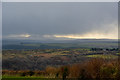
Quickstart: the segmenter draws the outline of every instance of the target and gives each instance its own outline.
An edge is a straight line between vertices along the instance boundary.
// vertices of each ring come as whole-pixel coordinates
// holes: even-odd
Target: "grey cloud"
[[[111,2],[106,3],[108,2],[102,3],[103,2],[94,3],[96,2],[86,3],[79,2],[77,3],[54,3],[45,3],[41,2],[37,3],[28,3],[30,2],[24,3],[8,3],[4,2],[3,5],[3,36],[11,34],[23,34],[27,33],[33,35],[41,35],[42,38],[42,35],[46,35],[63,34],[83,34],[94,31],[98,31],[104,33],[108,32],[112,28],[113,31],[115,27],[119,27],[117,26],[110,27],[108,26],[103,26],[106,25],[113,23],[117,24],[117,13],[118,15],[117,8],[117,2],[109,3]]]

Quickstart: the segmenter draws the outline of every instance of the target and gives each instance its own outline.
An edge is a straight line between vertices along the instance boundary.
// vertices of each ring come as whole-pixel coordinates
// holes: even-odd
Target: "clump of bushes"
[[[55,77],[53,78],[57,77],[65,79],[66,78],[79,78],[83,79],[88,78],[118,78],[120,75],[118,75],[119,69],[118,60],[108,60],[99,58],[95,58],[93,59],[92,59],[88,61],[82,62],[84,63],[79,63],[66,66],[62,66],[57,68],[55,67],[47,67],[46,70],[46,74],[47,72],[49,76],[50,75],[52,74],[52,77]]]

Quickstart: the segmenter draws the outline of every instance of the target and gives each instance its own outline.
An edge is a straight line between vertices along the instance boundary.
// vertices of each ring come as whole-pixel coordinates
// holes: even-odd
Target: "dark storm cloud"
[[[11,35],[13,34],[17,36],[19,34],[29,34],[34,36],[51,35],[57,34],[61,35],[72,34],[83,34],[94,31],[98,31],[102,33],[107,33],[117,27],[118,26],[109,26],[107,25],[113,24],[117,24],[117,2],[115,3],[106,2],[104,3],[101,2],[97,3],[93,2],[89,3],[84,3],[80,2],[76,3],[67,3],[69,2],[63,3],[45,3],[41,2],[37,3],[22,3],[18,2],[20,3],[3,3],[3,36]]]

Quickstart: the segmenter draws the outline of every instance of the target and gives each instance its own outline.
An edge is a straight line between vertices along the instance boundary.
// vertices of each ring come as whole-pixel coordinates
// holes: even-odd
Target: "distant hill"
[[[45,41],[39,40],[9,40],[5,39],[1,42],[3,42],[3,49],[49,49],[53,48],[51,49],[56,48],[54,49],[59,48],[90,48],[94,47],[109,48],[114,48],[118,47],[118,40],[114,39],[84,39],[68,40],[43,40]]]

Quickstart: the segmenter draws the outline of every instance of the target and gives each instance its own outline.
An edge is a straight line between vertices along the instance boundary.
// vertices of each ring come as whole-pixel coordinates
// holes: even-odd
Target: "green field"
[[[17,76],[13,75],[14,76],[10,75],[3,75],[2,78],[46,78],[42,76],[24,76],[26,77],[21,76]]]

